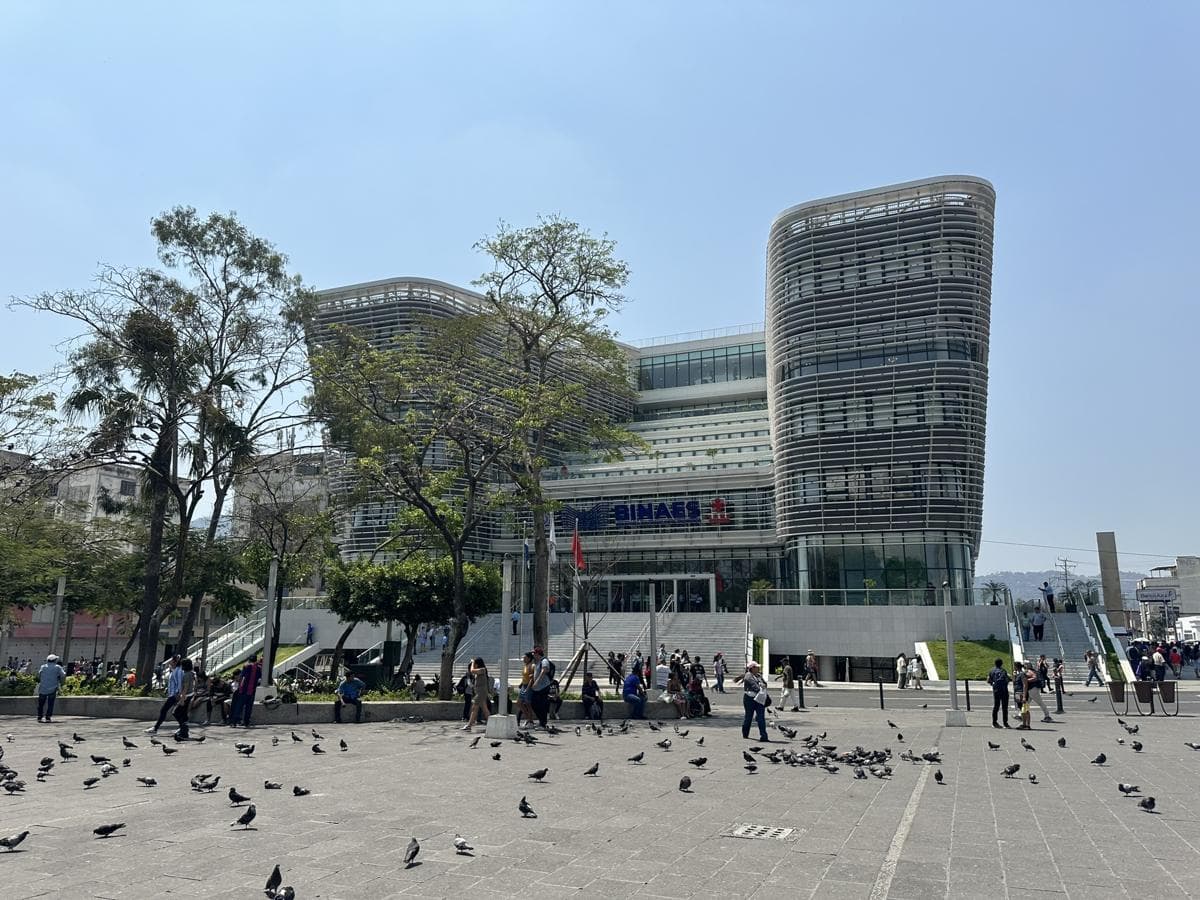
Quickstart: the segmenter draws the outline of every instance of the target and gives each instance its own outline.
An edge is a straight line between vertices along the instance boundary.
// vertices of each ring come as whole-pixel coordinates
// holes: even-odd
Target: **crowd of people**
[[[1190,668],[1195,678],[1200,678],[1200,643],[1193,642],[1167,641],[1152,642],[1146,641],[1132,641],[1127,650],[1128,658],[1138,680],[1159,681],[1166,680],[1169,675],[1177,679],[1183,676],[1184,666]]]

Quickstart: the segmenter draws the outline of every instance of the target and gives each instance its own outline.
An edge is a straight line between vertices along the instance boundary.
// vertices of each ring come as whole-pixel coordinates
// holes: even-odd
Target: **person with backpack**
[[[1002,659],[998,658],[994,662],[994,667],[987,676],[987,681],[993,691],[993,700],[992,723],[994,728],[1010,728],[1008,720],[1009,687],[1010,679]],[[1003,726],[999,725],[998,718],[1001,713],[1003,718]]]
[[[530,688],[530,703],[538,722],[539,727],[546,728],[550,702],[550,691],[551,683],[554,679],[555,669],[553,662],[546,658],[542,646],[535,646],[533,650],[534,660],[534,676]]]

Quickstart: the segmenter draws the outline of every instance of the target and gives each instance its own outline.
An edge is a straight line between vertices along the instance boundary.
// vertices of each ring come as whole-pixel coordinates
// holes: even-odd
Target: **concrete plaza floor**
[[[0,798],[0,836],[31,830],[18,852],[0,851],[0,897],[257,897],[276,862],[299,898],[460,897],[670,897],[958,898],[1200,896],[1200,822],[1193,810],[1200,758],[1184,741],[1200,741],[1200,719],[1128,718],[1140,731],[1131,736],[1117,724],[1105,701],[1076,703],[1061,722],[1026,733],[991,729],[988,712],[972,712],[970,728],[945,728],[937,692],[920,699],[930,709],[834,707],[834,694],[809,693],[809,712],[784,714],[783,721],[840,749],[889,747],[893,754],[891,779],[856,779],[848,765],[836,773],[760,761],[757,774],[744,771],[740,727],[740,694],[721,696],[714,719],[666,723],[658,734],[638,722],[630,735],[576,736],[573,722],[531,747],[508,740],[494,750],[485,736],[474,750],[454,723],[322,725],[324,755],[313,754],[307,728],[294,743],[287,728],[195,729],[209,737],[166,757],[134,721],[65,719],[49,725],[12,717],[0,719],[4,764],[19,771],[27,790]],[[33,780],[37,764],[78,730],[77,761],[59,762],[43,784]],[[226,796],[231,785],[254,800],[256,831],[230,827],[240,813]],[[82,779],[97,774],[90,752],[132,763],[87,791]],[[1157,798],[1158,812],[1150,815],[1116,789],[1122,780]],[[189,779],[200,772],[221,775],[220,789],[209,795],[189,790]],[[901,750],[942,752],[941,766],[903,762]],[[787,830],[779,837],[730,837],[739,824]],[[422,843],[418,866],[404,870],[403,855],[411,835]],[[115,837],[97,840],[91,829],[114,821],[127,824]],[[456,855],[451,841],[458,832],[475,847],[473,857]],[[523,819],[516,806],[525,795],[539,817]],[[232,742],[254,741],[253,757],[240,757]],[[1000,770],[1014,761],[1022,766],[1017,778],[1005,779]],[[683,774],[693,781],[690,794],[677,789]],[[1109,760],[1102,768],[1089,762],[1102,750]],[[263,790],[266,779],[283,782],[283,790]],[[135,777],[154,777],[158,786],[144,788]],[[292,796],[296,784],[312,789],[310,796]],[[700,755],[709,759],[702,769],[687,763]],[[527,774],[548,767],[542,784]],[[122,735],[140,745],[125,751]],[[598,777],[582,774],[598,761]],[[1020,747],[1022,733],[1036,750]],[[644,752],[641,766],[626,760]]]

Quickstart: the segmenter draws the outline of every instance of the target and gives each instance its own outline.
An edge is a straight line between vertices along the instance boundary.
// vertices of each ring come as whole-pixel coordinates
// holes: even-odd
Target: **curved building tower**
[[[767,319],[768,393],[775,466],[777,530],[796,571],[797,587],[827,590],[826,602],[878,603],[885,588],[891,603],[939,603],[941,584],[949,582],[957,600],[968,597],[981,530],[994,203],[994,190],[987,180],[947,175],[798,205],[781,213],[771,227],[767,260]]]

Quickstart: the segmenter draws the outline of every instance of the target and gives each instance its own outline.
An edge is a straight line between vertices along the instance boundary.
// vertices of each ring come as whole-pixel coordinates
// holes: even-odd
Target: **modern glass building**
[[[778,535],[793,563],[797,587],[843,591],[849,603],[873,588],[910,589],[932,601],[934,589],[947,582],[958,591],[971,586],[981,527],[994,204],[994,189],[983,179],[956,176],[923,180],[801,204],[780,213],[770,230],[767,259],[767,355]]]
[[[643,442],[617,462],[595,454],[562,452],[547,469],[547,492],[561,504],[554,521],[565,563],[572,531],[578,526],[592,580],[588,591],[602,609],[646,609],[650,581],[660,601],[674,593],[682,610],[743,609],[751,582],[828,591],[822,602],[857,604],[882,588],[912,592],[891,602],[927,604],[945,581],[964,592],[971,584],[981,522],[994,191],[983,179],[956,176],[919,181],[795,206],[778,216],[769,232],[765,323],[626,344],[637,395],[633,407],[612,407]],[[337,324],[358,327],[382,344],[422,316],[451,316],[475,309],[476,293],[433,280],[410,277],[321,291],[316,335]],[[362,504],[347,516],[342,552],[370,552],[386,535],[397,510],[384,502]],[[517,509],[486,530],[478,556],[517,555],[535,525]],[[557,590],[568,591],[569,565]]]

